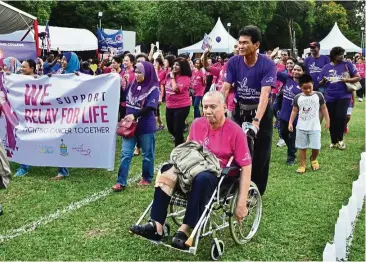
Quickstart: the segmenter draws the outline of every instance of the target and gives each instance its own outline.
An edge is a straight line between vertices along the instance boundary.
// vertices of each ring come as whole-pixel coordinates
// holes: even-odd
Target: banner
[[[115,34],[110,34],[110,35],[105,33],[99,28],[97,29],[98,47],[98,52],[103,53],[109,53],[113,56],[123,52],[123,32],[122,30],[118,30]]]
[[[37,53],[36,46],[35,42],[12,41],[5,41],[1,40],[0,43],[0,59],[8,57],[14,57],[21,61],[29,59],[33,59],[36,60],[37,58]]]
[[[0,81],[1,90],[5,92],[5,99],[0,97],[3,113],[0,118],[0,135],[10,160],[22,164],[38,166],[108,168],[113,169],[114,165],[117,122],[120,92],[120,78],[118,74],[106,74],[98,76],[93,76],[82,74],[78,76],[74,74],[43,76],[36,79],[30,76],[12,74],[10,75],[3,75],[4,81]]]
[[[205,34],[204,37],[201,49],[204,51],[209,50],[207,51],[211,51],[212,47],[212,40],[209,35]]]

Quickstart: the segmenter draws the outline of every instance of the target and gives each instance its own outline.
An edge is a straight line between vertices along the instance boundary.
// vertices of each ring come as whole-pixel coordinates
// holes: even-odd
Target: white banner
[[[4,112],[0,118],[0,135],[10,160],[22,164],[38,166],[114,168],[116,132],[120,93],[120,79],[119,74],[112,74],[93,76],[82,74],[78,76],[74,74],[43,76],[36,79],[30,76],[18,75],[13,74],[4,76],[2,91],[6,91],[6,104],[2,106]],[[6,110],[7,105],[10,110]]]

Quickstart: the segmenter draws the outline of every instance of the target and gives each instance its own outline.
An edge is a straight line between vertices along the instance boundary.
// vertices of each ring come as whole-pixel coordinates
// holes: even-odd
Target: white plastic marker
[[[87,205],[98,200],[106,197],[114,191],[109,187],[104,190],[94,194],[81,200],[77,202],[72,203],[66,207],[51,214],[42,217],[37,220],[23,226],[19,228],[7,231],[4,235],[0,235],[0,243],[4,242],[8,240],[13,239],[22,235],[28,232],[33,231],[39,227],[47,224],[58,219],[64,215],[71,213],[81,208],[82,207]],[[138,181],[141,177],[140,174],[128,179],[128,183],[133,183]],[[160,164],[154,169],[154,173],[158,172],[161,167],[164,164]]]
[[[335,245],[333,244],[327,243],[323,253],[323,261],[336,261],[336,254]]]

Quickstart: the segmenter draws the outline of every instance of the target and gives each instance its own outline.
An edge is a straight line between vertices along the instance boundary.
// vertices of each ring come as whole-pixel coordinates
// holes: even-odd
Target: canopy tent
[[[32,29],[34,29],[32,41],[35,41],[37,46],[39,41],[38,36],[38,23],[37,18],[10,5],[0,0],[0,34],[8,34],[18,30],[24,30],[24,33],[16,39],[13,39],[13,41],[23,41],[24,39]],[[40,52],[37,53],[40,54]]]
[[[93,33],[86,29],[73,28],[59,27],[49,26],[50,37],[51,41],[51,50],[57,50],[57,47],[59,47],[61,51],[79,51],[98,50],[98,42],[96,37]],[[0,35],[0,40],[7,40],[12,41],[20,37],[20,35],[24,35],[25,30],[21,30],[10,34],[4,35]],[[45,40],[42,47],[42,41],[40,41],[38,46],[39,48],[47,48],[47,41]],[[24,41],[32,41],[33,37],[32,35],[27,35]],[[45,32],[45,26],[38,26],[39,32]]]
[[[320,43],[320,54],[324,54],[325,55],[329,54],[331,49],[336,46],[339,46],[345,49],[346,52],[361,52],[361,48],[356,45],[349,40],[343,35],[338,26],[336,22],[328,35],[322,40],[318,43]],[[306,48],[308,49],[304,49],[304,54],[306,54],[310,52],[310,48]]]
[[[237,39],[233,38],[226,30],[221,21],[219,17],[218,20],[216,24],[212,30],[209,34],[209,36],[212,40],[212,48],[211,52],[224,52],[228,53],[232,52],[232,50],[237,41]],[[185,53],[201,53],[204,51],[201,49],[203,41],[202,39],[201,41],[195,44],[178,50],[178,54]]]

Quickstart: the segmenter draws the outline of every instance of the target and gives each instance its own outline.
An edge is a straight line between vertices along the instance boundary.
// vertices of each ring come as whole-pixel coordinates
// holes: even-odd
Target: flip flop
[[[302,166],[301,166],[295,171],[300,174],[304,174],[306,172],[306,168]]]
[[[318,160],[311,160],[311,155],[310,157],[310,161],[312,170],[315,171],[320,169],[320,166]]]

